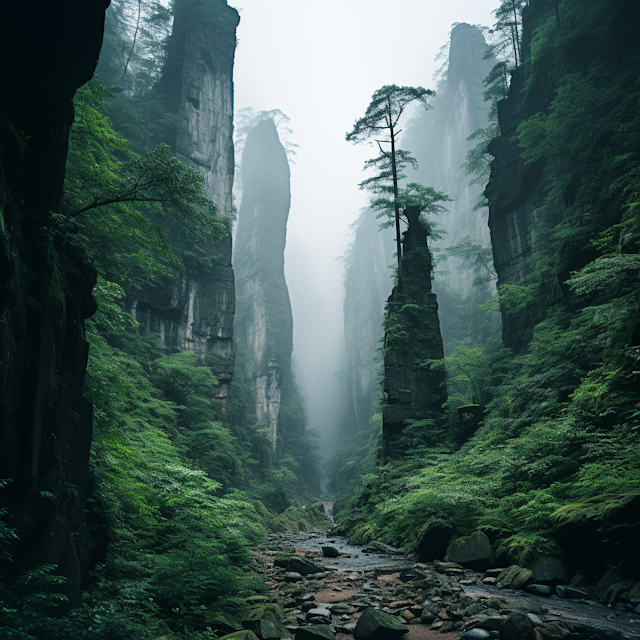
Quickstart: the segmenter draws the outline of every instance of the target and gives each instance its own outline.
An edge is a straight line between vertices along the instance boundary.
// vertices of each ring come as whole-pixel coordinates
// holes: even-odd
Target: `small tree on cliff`
[[[398,267],[398,282],[402,281],[402,251],[400,225],[402,201],[398,183],[404,176],[402,172],[407,165],[417,168],[417,163],[408,152],[396,148],[398,135],[402,131],[398,128],[400,119],[410,103],[417,101],[429,108],[427,98],[436,95],[433,91],[418,87],[401,87],[394,85],[385,85],[374,93],[364,116],[356,121],[353,130],[346,134],[346,141],[356,143],[375,142],[380,152],[378,156],[365,162],[365,168],[371,168],[377,171],[376,175],[362,182],[359,187],[368,189],[378,196],[374,204],[378,201],[378,209],[384,211],[392,204],[391,214],[395,224]]]

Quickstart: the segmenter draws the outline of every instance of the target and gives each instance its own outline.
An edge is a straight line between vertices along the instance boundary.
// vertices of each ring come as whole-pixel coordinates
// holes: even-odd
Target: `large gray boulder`
[[[533,581],[538,584],[568,584],[572,575],[566,560],[562,556],[556,555],[544,555],[536,557],[532,562],[527,564],[527,568],[533,572]]]
[[[517,612],[510,615],[501,625],[499,631],[499,636],[500,640],[535,640],[535,635],[532,624],[527,615],[521,612]]]
[[[482,531],[477,531],[470,535],[461,537],[457,539],[449,545],[445,559],[445,561],[455,562],[467,568],[478,571],[484,571],[495,566],[495,558],[491,545],[487,536]]]
[[[409,630],[395,617],[383,612],[372,608],[367,608],[361,615],[354,630],[354,636],[355,640],[397,640]]]

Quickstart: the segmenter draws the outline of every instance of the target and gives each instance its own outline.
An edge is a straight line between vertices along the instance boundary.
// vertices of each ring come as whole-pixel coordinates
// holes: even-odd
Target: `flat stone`
[[[526,614],[530,622],[535,626],[542,625],[543,623],[542,619],[537,615],[533,613],[528,613]]]
[[[284,574],[284,580],[287,582],[293,583],[301,581],[303,577],[300,573],[292,571],[289,571]]]
[[[554,588],[557,595],[563,598],[572,599],[588,599],[589,595],[585,592],[567,585],[558,585]]]
[[[491,632],[484,629],[476,628],[465,632],[461,635],[459,640],[484,640],[491,637]]]
[[[486,577],[482,580],[483,584],[491,585],[495,585],[497,582],[497,581],[496,577]]]
[[[320,617],[331,618],[331,613],[330,609],[317,607],[318,608],[313,608],[307,611],[307,619],[314,617]]]
[[[529,593],[540,596],[544,597],[548,597],[555,593],[555,590],[553,586],[549,585],[530,584],[524,589]]]
[[[543,640],[562,640],[570,635],[570,631],[556,622],[549,622],[534,628],[536,640],[540,639]]]

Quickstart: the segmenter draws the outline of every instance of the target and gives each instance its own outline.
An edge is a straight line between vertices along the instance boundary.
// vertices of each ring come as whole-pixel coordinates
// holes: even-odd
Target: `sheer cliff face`
[[[203,175],[207,194],[216,206],[218,214],[228,217],[232,215],[232,189],[234,169],[233,134],[233,64],[236,44],[235,31],[239,21],[238,13],[223,0],[176,0],[173,31],[169,44],[164,72],[158,88],[170,108],[177,116],[176,127],[169,140],[179,158]],[[221,383],[218,389],[220,397],[227,398],[233,369],[233,319],[235,307],[234,276],[231,264],[232,244],[229,236],[216,243],[200,247],[213,261],[213,265],[204,270],[186,263],[186,273],[180,282],[173,283],[166,291],[148,292],[139,299],[132,310],[135,317],[150,330],[158,332],[166,345],[215,356],[214,373]]]
[[[469,235],[472,241],[485,247],[490,247],[490,240],[486,209],[474,212],[473,208],[484,188],[479,185],[468,186],[471,176],[466,175],[462,167],[469,149],[477,143],[467,141],[467,137],[479,128],[487,127],[488,104],[483,99],[484,86],[482,82],[493,66],[493,61],[483,59],[486,44],[480,29],[461,22],[452,29],[448,69],[444,86],[438,90],[436,98],[432,101],[433,109],[419,112],[409,125],[400,145],[410,151],[420,164],[417,172],[408,172],[408,181],[414,180],[448,194],[454,200],[447,204],[447,211],[434,220],[446,233],[441,240],[435,240],[432,245],[433,251],[456,244]],[[441,319],[445,343],[455,330],[450,325],[450,315],[464,313],[461,309],[449,309],[448,299],[453,297],[459,303],[466,300],[475,306],[489,298],[495,290],[493,284],[474,288],[474,279],[488,274],[467,266],[456,257],[438,262],[434,275],[434,288],[441,302]]]
[[[0,233],[0,478],[12,480],[0,493],[0,508],[6,508],[19,537],[9,550],[15,561],[4,567],[9,577],[41,563],[55,564],[66,579],[65,588],[72,604],[78,600],[82,578],[93,552],[85,514],[89,483],[89,452],[91,441],[91,406],[82,398],[88,345],[84,338],[83,320],[96,310],[91,294],[96,274],[55,230],[50,214],[57,209],[62,190],[69,132],[73,119],[73,97],[76,89],[91,78],[99,53],[107,1],[67,0],[58,4],[5,3],[0,10]]]
[[[424,444],[436,441],[440,435],[442,405],[446,399],[445,372],[443,368],[428,368],[419,364],[429,360],[440,360],[444,359],[443,344],[438,315],[438,303],[431,285],[432,260],[427,244],[427,235],[419,220],[419,210],[415,207],[407,207],[405,211],[410,225],[403,235],[403,279],[401,288],[395,287],[387,302],[385,321],[383,404],[383,456],[396,457],[406,452],[407,443],[403,437],[403,432],[408,426],[407,420],[432,420],[434,425],[424,429],[421,438]]]
[[[375,410],[379,389],[375,359],[383,337],[383,324],[384,306],[392,287],[390,266],[393,261],[394,236],[391,229],[379,230],[379,222],[372,211],[366,210],[360,216],[351,247],[348,253],[345,278],[344,321],[346,351],[346,381],[352,413],[358,431],[365,430]]]
[[[596,32],[582,33],[578,30],[564,42],[560,51],[533,66],[530,59],[531,44],[537,28],[556,17],[556,4],[551,0],[532,0],[523,15],[523,63],[513,74],[507,98],[499,103],[498,113],[500,135],[491,142],[489,150],[495,158],[491,166],[491,176],[486,191],[489,202],[489,220],[495,268],[498,275],[498,285],[519,283],[533,272],[538,252],[536,235],[541,225],[538,217],[547,203],[548,177],[540,161],[525,165],[513,138],[521,122],[539,112],[547,112],[561,80],[566,74],[578,72],[586,75],[595,61],[599,66],[598,73],[604,86],[627,66],[627,59],[640,54],[639,40],[637,36],[640,13],[635,0],[623,0],[613,4],[607,27]],[[568,241],[554,260],[558,270],[558,281],[563,282],[572,271],[587,263],[583,247],[575,247]],[[526,345],[527,337],[521,327],[530,325],[515,313],[503,314],[503,343],[517,350]],[[551,298],[547,304],[551,305],[558,301]],[[567,201],[571,200],[571,193],[566,193]]]
[[[257,422],[267,428],[271,437],[275,442],[284,379],[290,375],[293,332],[292,312],[284,272],[284,253],[290,202],[290,173],[288,161],[274,124],[271,120],[263,120],[256,125],[247,136],[242,158],[243,192],[237,227],[235,261],[237,295],[236,336],[239,345],[238,368],[252,389]]]

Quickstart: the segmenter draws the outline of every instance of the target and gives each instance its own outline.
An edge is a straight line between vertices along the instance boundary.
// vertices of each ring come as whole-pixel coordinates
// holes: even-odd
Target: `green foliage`
[[[169,267],[180,267],[181,263],[168,241],[167,223],[184,226],[195,238],[215,239],[227,234],[226,225],[215,217],[213,206],[205,196],[202,176],[176,159],[166,145],[159,145],[138,155],[129,150],[129,141],[114,130],[109,119],[104,115],[103,102],[107,93],[95,77],[77,92],[75,101],[76,111],[75,124],[71,131],[63,207],[57,218],[62,232],[86,250],[89,261],[110,280],[129,285],[168,271]]]

